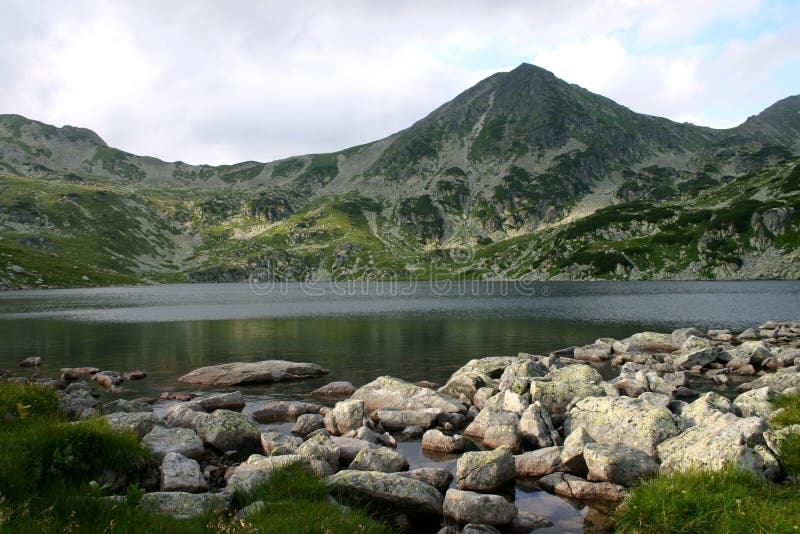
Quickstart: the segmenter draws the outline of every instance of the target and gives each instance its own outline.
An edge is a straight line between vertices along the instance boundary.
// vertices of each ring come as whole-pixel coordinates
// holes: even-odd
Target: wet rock
[[[222,393],[194,398],[191,402],[204,411],[208,412],[212,412],[218,409],[222,409],[236,411],[240,411],[244,408],[245,404],[243,397],[240,391],[233,391],[235,392]]]
[[[262,432],[260,437],[263,453],[267,456],[276,456],[296,453],[298,447],[302,444],[302,439],[285,435],[278,432],[269,431],[267,432]]]
[[[520,477],[540,477],[561,470],[561,454],[564,448],[560,446],[552,446],[514,456],[516,475]]]
[[[241,490],[248,491],[268,481],[275,471],[292,465],[301,464],[306,465],[319,479],[330,475],[332,471],[327,462],[313,458],[297,455],[264,456],[255,454],[249,457],[246,462],[240,464],[233,471],[228,481],[228,489],[230,493]]]
[[[142,443],[146,448],[150,450],[155,460],[160,461],[170,452],[175,452],[189,458],[201,459],[205,452],[202,440],[194,430],[183,428],[173,428],[169,429],[161,426],[155,426],[151,431],[142,438]]]
[[[227,410],[218,410],[210,414],[199,413],[194,422],[194,428],[205,443],[222,452],[233,450],[240,451],[254,451],[261,450],[261,432],[259,427],[246,416],[240,413]]]
[[[123,380],[130,381],[139,380],[143,379],[147,377],[147,372],[137,369],[138,370],[133,370],[123,373]]]
[[[355,458],[362,449],[369,448],[377,448],[378,445],[360,439],[336,436],[331,436],[331,440],[340,448],[340,464],[345,465],[349,465]]]
[[[449,436],[437,429],[432,429],[425,432],[422,438],[421,447],[424,450],[446,453],[455,453],[464,451],[467,443],[465,438],[459,434]]]
[[[510,524],[508,528],[512,534],[528,534],[537,529],[553,527],[554,523],[550,520],[537,514],[529,512],[518,511],[517,514]]]
[[[489,525],[481,524],[477,524],[472,523],[465,525],[460,534],[500,534],[499,530]]]
[[[324,481],[333,493],[358,503],[374,506],[397,513],[408,513],[418,517],[436,518],[441,516],[443,496],[436,489],[427,484],[402,475],[377,472],[357,471],[344,470],[329,477]]]
[[[397,446],[396,440],[388,433],[379,434],[366,426],[363,426],[355,431],[348,432],[346,436],[378,444],[382,444],[393,448]]]
[[[401,441],[406,441],[417,440],[422,438],[425,432],[423,428],[415,426],[410,426],[412,427],[407,427],[401,432],[400,437]]]
[[[387,376],[383,376],[361,387],[352,395],[352,399],[364,401],[368,412],[372,412],[381,408],[394,408],[398,410],[425,410],[431,408],[440,410],[444,412],[453,412],[462,413],[466,412],[466,407],[459,401],[430,389],[420,387],[405,381]]]
[[[414,479],[432,486],[444,495],[453,479],[452,473],[442,468],[430,468],[421,468],[399,473],[399,475]]]
[[[322,407],[318,404],[295,401],[273,401],[266,404],[261,408],[252,412],[251,415],[257,422],[264,424],[291,421],[296,419],[303,415],[310,414],[319,414]]]
[[[316,389],[311,392],[309,395],[323,397],[350,397],[356,390],[355,386],[352,383],[344,381],[338,381],[336,382],[332,382],[326,385]]]
[[[516,357],[487,357],[470,361],[454,373],[443,387],[438,391],[452,398],[457,398],[461,395],[472,401],[476,392],[483,387],[490,387],[498,390],[499,380],[507,367],[515,362]]]
[[[198,396],[197,394],[186,392],[162,392],[159,398],[163,400],[176,400],[184,402],[189,401]]]
[[[297,448],[297,454],[301,456],[323,460],[335,471],[339,468],[341,453],[341,449],[330,437],[323,434],[317,434],[306,441]],[[365,448],[360,450],[369,450]]]
[[[622,486],[606,482],[590,482],[576,476],[564,473],[554,473],[540,478],[538,482],[539,486],[546,491],[564,497],[576,500],[604,510],[616,507],[624,499],[625,491]]]
[[[242,362],[230,363],[200,368],[181,376],[178,380],[182,382],[209,386],[228,387],[239,385],[253,385],[315,377],[328,374],[328,370],[312,363],[299,363],[280,360],[267,360],[258,362]]]
[[[594,369],[587,365],[572,365],[551,371],[543,378],[533,380],[531,384],[531,402],[539,401],[549,414],[554,424],[559,425],[570,404],[586,397],[605,395],[605,391],[601,385],[603,381],[602,376]]]
[[[198,462],[188,458],[176,452],[169,452],[165,456],[161,464],[161,491],[184,491],[192,493],[196,493],[207,491],[208,485],[201,471]]]
[[[24,368],[33,368],[41,366],[42,362],[42,358],[38,356],[32,356],[34,357],[29,357],[25,359],[18,363],[18,366]]]
[[[715,349],[711,348],[704,348],[677,356],[674,360],[674,364],[685,369],[690,369],[696,367],[704,367],[715,361],[717,358],[717,353]]]
[[[445,517],[459,524],[476,523],[491,525],[508,525],[518,513],[514,505],[501,496],[497,495],[485,494],[456,489],[449,489],[445,495],[443,507]]]
[[[324,424],[327,431],[334,435],[343,435],[350,431],[356,430],[363,426],[368,419],[365,402],[362,400],[352,399],[354,400],[341,401],[336,404],[334,408],[325,415],[324,420]]]
[[[123,382],[123,378],[118,372],[112,371],[101,371],[91,376],[93,377],[91,378],[104,388],[109,390],[119,385]]]
[[[140,504],[141,510],[147,513],[170,515],[178,519],[186,519],[208,513],[221,513],[228,510],[230,505],[230,495],[223,493],[206,493],[196,494],[184,492],[152,492],[144,495]]]
[[[535,448],[543,448],[552,446],[558,444],[559,440],[559,435],[554,426],[546,409],[542,406],[540,402],[536,401],[527,408],[522,415],[519,422],[519,429],[523,440],[526,445]]]
[[[350,464],[347,469],[365,471],[378,471],[388,473],[393,473],[408,470],[409,466],[407,459],[401,454],[391,449],[384,447],[379,447],[374,449],[365,448],[361,450]]]
[[[438,409],[429,408],[424,410],[398,410],[390,408],[382,408],[372,413],[372,419],[381,424],[385,430],[392,431],[399,431],[409,426],[418,426],[424,429],[431,428],[437,421],[442,412]]]
[[[612,398],[608,397],[589,397],[578,401],[570,412],[569,418],[565,424],[565,433],[571,433],[574,428],[583,427],[597,443],[621,443],[643,451],[648,455],[655,456],[657,445],[666,439],[677,435],[683,423],[667,409],[644,398],[631,399],[627,397]]]
[[[584,449],[587,444],[596,442],[585,430],[583,427],[577,427],[566,437],[561,454],[561,466],[562,470],[569,472],[578,476],[585,476],[587,472],[587,466],[583,454]]]
[[[459,489],[472,491],[487,492],[495,491],[514,479],[515,473],[515,461],[510,449],[504,447],[493,451],[477,452],[467,452],[457,462],[456,484]]]
[[[140,438],[152,431],[155,426],[161,426],[165,425],[165,421],[157,415],[151,412],[146,412],[142,413],[116,413],[103,416],[111,428],[118,430],[133,430]]]
[[[610,482],[624,486],[629,486],[658,472],[658,465],[652,457],[639,450],[620,444],[607,444],[589,443],[584,446],[583,455],[588,471],[588,480]]]
[[[291,433],[302,437],[306,437],[313,432],[324,427],[324,419],[322,415],[318,414],[305,414],[298,417],[297,420],[291,430]]]

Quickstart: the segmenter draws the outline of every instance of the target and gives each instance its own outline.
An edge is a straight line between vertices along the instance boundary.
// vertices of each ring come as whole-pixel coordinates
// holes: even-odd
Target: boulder
[[[717,358],[717,351],[713,348],[709,347],[678,355],[673,361],[674,365],[681,367],[685,369],[690,369],[696,367],[704,367],[715,361]]]
[[[324,427],[324,420],[323,416],[317,413],[318,414],[306,414],[299,416],[291,430],[291,433],[303,437],[310,435],[313,432]]]
[[[261,430],[255,423],[246,416],[240,413],[227,410],[217,410],[210,414],[199,413],[194,422],[195,429],[204,442],[221,452],[233,450],[238,451],[256,451],[261,450]]]
[[[384,429],[390,431],[400,431],[409,426],[418,426],[424,429],[428,429],[435,425],[438,418],[442,413],[439,409],[430,408],[422,410],[400,410],[389,408],[382,408],[372,413],[372,420],[379,422]]]
[[[249,457],[247,461],[237,466],[228,480],[228,488],[230,492],[241,491],[249,491],[268,481],[276,470],[298,464],[306,465],[319,478],[324,478],[332,473],[331,467],[324,461],[299,455],[286,455],[266,457],[255,453]]]
[[[368,448],[360,450],[347,469],[365,471],[377,471],[391,473],[408,470],[409,466],[407,459],[401,454],[392,449],[384,447],[380,447],[372,449]]]
[[[328,374],[328,370],[312,363],[299,363],[280,360],[268,360],[256,362],[239,362],[203,367],[181,376],[178,380],[182,382],[209,386],[226,387],[241,385],[253,385],[315,377]]]
[[[761,388],[755,389],[742,393],[734,399],[733,404],[739,415],[746,417],[759,416],[767,419],[771,413],[775,411],[775,407],[771,402],[777,395],[771,391],[767,385]]]
[[[240,391],[215,394],[194,398],[191,403],[198,405],[201,410],[208,412],[212,412],[218,409],[223,409],[236,411],[240,411],[244,408],[245,404],[244,400]]]
[[[320,459],[328,463],[334,472],[339,468],[341,449],[329,436],[319,433],[310,438],[297,448],[297,454],[304,457]]]
[[[165,455],[161,464],[161,472],[160,483],[161,491],[184,491],[192,493],[196,493],[207,491],[208,485],[197,461],[186,457],[176,452],[170,452]]]
[[[689,405],[683,407],[680,414],[688,426],[701,425],[709,417],[715,418],[719,413],[730,413],[733,409],[733,405],[728,399],[714,392],[706,392],[699,397]]]
[[[514,456],[515,466],[515,472],[518,477],[540,477],[561,470],[561,454],[564,447],[556,446],[552,446]]]
[[[513,534],[528,534],[537,529],[548,528],[554,526],[554,523],[550,520],[537,514],[529,512],[518,511],[518,513],[509,525],[508,530]]]
[[[458,489],[483,492],[492,492],[502,487],[514,479],[515,475],[515,461],[510,449],[504,447],[492,451],[470,452],[465,453],[457,462],[456,482]]]
[[[82,389],[63,394],[60,398],[59,402],[61,410],[66,414],[69,419],[82,419],[94,416],[98,414],[97,406],[98,402],[92,395],[90,391],[83,389]]]
[[[596,442],[609,444],[620,443],[641,450],[651,456],[655,456],[657,445],[666,439],[676,436],[682,427],[682,421],[665,407],[651,401],[648,397],[632,399],[627,397],[612,398],[608,397],[588,397],[577,402],[570,412],[569,417],[565,424],[564,430],[568,435],[574,428],[583,427]]]
[[[530,403],[527,392],[523,394],[518,394],[510,390],[506,390],[500,392],[488,399],[484,405],[483,410],[510,411],[515,413],[520,417]]]
[[[174,428],[186,428],[195,429],[195,423],[197,419],[205,416],[206,414],[198,410],[198,406],[187,403],[185,404],[177,404],[168,408],[165,413],[165,422],[167,427]]]
[[[140,438],[152,431],[155,426],[164,425],[165,423],[163,419],[157,415],[151,412],[144,412],[140,413],[116,413],[107,415],[103,417],[114,430],[133,430]]]
[[[160,462],[168,453],[175,452],[189,458],[201,459],[205,452],[202,439],[198,436],[194,430],[183,428],[165,428],[161,426],[155,426],[151,431],[142,438],[142,444],[151,451],[154,459]]]
[[[510,391],[522,395],[527,395],[530,383],[532,378],[545,376],[547,372],[547,368],[537,362],[533,357],[527,356],[521,356],[505,368],[498,384],[499,391]]]
[[[559,443],[559,434],[555,429],[549,414],[539,401],[536,401],[527,408],[522,415],[519,422],[519,429],[524,443],[533,448],[541,448],[550,447]]]
[[[507,367],[515,362],[517,357],[489,357],[471,360],[453,374],[444,386],[437,391],[452,398],[458,398],[463,395],[472,402],[475,394],[481,387],[490,387],[498,390],[499,380]]]
[[[461,530],[461,534],[501,534],[501,531],[494,527],[486,524],[480,524],[470,523],[465,525],[463,529]]]
[[[430,485],[437,489],[440,493],[444,494],[447,490],[453,479],[453,475],[447,469],[430,467],[428,468],[421,468],[398,473],[400,475],[408,477]]]
[[[18,366],[24,368],[33,368],[41,366],[42,362],[42,358],[38,356],[32,356],[25,359],[18,363]]]
[[[680,336],[675,336],[672,334],[667,334],[652,332],[641,332],[633,335],[619,342],[614,344],[614,352],[621,352],[637,351],[646,352],[673,352],[680,349],[685,339]]]
[[[387,376],[383,376],[359,388],[352,396],[352,400],[364,400],[368,413],[383,408],[394,408],[398,410],[415,410],[437,409],[445,413],[451,412],[462,413],[466,412],[466,407],[458,401],[448,396],[428,388],[423,388],[402,380]]]
[[[451,454],[464,451],[467,444],[466,439],[462,436],[457,434],[450,436],[445,434],[437,429],[432,429],[425,432],[422,438],[421,447],[424,450]]]
[[[766,421],[759,417],[740,418],[731,413],[718,413],[714,416],[710,414],[704,418],[701,425],[692,427],[680,434],[658,445],[658,455],[661,460],[661,473],[668,473],[697,468],[712,471],[718,471],[729,465],[739,469],[746,470],[768,478],[775,476],[779,470],[776,459],[763,445],[763,434],[766,429]]]
[[[779,394],[787,389],[800,386],[800,372],[793,371],[791,372],[765,374],[753,381],[739,385],[737,391],[743,392],[766,387],[774,394]]]
[[[538,480],[539,487],[551,493],[567,498],[576,500],[606,511],[616,507],[625,497],[625,491],[622,486],[606,482],[591,482],[569,474],[557,472],[543,477]]]
[[[341,497],[363,504],[398,513],[407,513],[417,517],[434,519],[440,517],[442,513],[442,494],[433,487],[427,484],[400,474],[393,474],[378,472],[344,470],[326,478],[325,483],[332,492]]]
[[[574,358],[581,361],[598,362],[607,360],[611,358],[612,350],[612,346],[608,344],[594,344],[574,348]]]
[[[123,380],[128,381],[142,380],[148,376],[147,372],[139,369],[136,369],[123,373]]]
[[[328,384],[312,391],[309,395],[323,397],[350,397],[356,390],[355,386],[352,383],[344,381],[336,381]]]
[[[501,496],[478,493],[456,489],[448,489],[444,499],[443,510],[445,518],[449,519],[459,524],[476,523],[488,525],[508,525],[517,514],[516,506]]]
[[[324,424],[327,431],[334,435],[341,435],[358,429],[363,426],[368,419],[365,401],[353,399],[353,400],[339,401],[332,410],[328,411],[324,418]]]
[[[145,494],[142,498],[140,505],[141,510],[147,513],[169,515],[178,519],[188,519],[195,516],[208,513],[221,513],[227,511],[230,505],[230,495],[223,493],[206,493],[196,494],[184,492],[154,492]]]
[[[589,443],[584,446],[583,455],[588,471],[588,480],[593,481],[609,482],[624,486],[629,486],[656,473],[658,469],[658,465],[652,457],[637,449],[621,444],[607,444]]]
[[[317,404],[294,401],[276,401],[267,403],[259,409],[254,411],[250,414],[253,419],[258,422],[264,424],[291,421],[296,419],[305,414],[319,414],[322,407]]]
[[[490,387],[480,387],[475,393],[473,399],[473,406],[479,410],[483,410],[485,408],[486,402],[496,394],[498,393],[498,390]]]
[[[340,450],[340,464],[345,465],[349,465],[363,448],[378,448],[376,444],[363,440],[349,437],[331,436],[331,439]]]
[[[583,454],[584,449],[586,445],[595,442],[593,438],[587,433],[583,427],[576,427],[566,438],[561,453],[561,470],[566,471],[579,476],[585,476],[587,472],[587,466]]]
[[[92,379],[104,388],[110,390],[121,384],[124,381],[120,373],[113,371],[101,371],[93,375],[92,374]]]
[[[534,379],[531,383],[531,402],[539,401],[549,414],[554,424],[560,424],[569,406],[576,401],[588,397],[605,395],[605,391],[602,386],[603,378],[596,370],[587,365],[579,364],[552,370],[543,378]]]
[[[464,434],[468,436],[484,437],[489,428],[494,427],[514,427],[519,425],[519,418],[516,413],[508,411],[500,411],[488,409],[483,409],[464,430]]]
[[[140,402],[135,402],[124,399],[117,399],[102,406],[102,412],[106,414],[117,413],[121,412],[128,413],[153,412],[152,407],[148,404]]]
[[[303,443],[300,438],[289,436],[273,431],[261,432],[260,440],[263,453],[267,456],[277,456],[296,453],[298,447]]]
[[[75,367],[71,368],[60,368],[61,377],[65,382],[69,382],[81,379],[81,378],[90,377],[100,371],[100,369],[96,367]]]
[[[485,448],[494,449],[500,447],[507,447],[514,453],[522,451],[522,437],[518,425],[507,425],[505,426],[490,426],[486,431],[483,437],[482,444]]]

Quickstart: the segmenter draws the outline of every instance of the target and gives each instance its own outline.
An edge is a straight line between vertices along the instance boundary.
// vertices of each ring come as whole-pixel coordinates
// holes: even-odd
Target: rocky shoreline
[[[769,424],[777,409],[770,403],[778,394],[800,394],[800,322],[769,322],[736,334],[726,330],[679,329],[671,333],[642,332],[621,340],[602,338],[589,345],[558,350],[546,355],[523,354],[470,360],[441,387],[383,376],[357,388],[348,382],[334,382],[310,393],[318,402],[276,401],[242,414],[247,404],[239,390],[195,396],[181,393],[100,404],[92,384],[114,391],[122,381],[144,378],[145,372],[115,373],[94,368],[64,369],[58,379],[35,379],[60,390],[62,408],[74,419],[101,416],[114,428],[135,430],[155,460],[141,483],[146,490],[141,507],[182,517],[204,511],[229,509],[234,491],[254,487],[281,467],[301,463],[313,470],[342,502],[364,503],[379,511],[399,530],[452,533],[527,532],[553,524],[548,518],[517,510],[513,500],[515,480],[531,480],[544,490],[589,506],[592,527],[609,528],[606,515],[624,500],[629,487],[650,476],[697,468],[716,471],[730,465],[778,483],[787,477],[778,459],[778,447],[786,432],[800,432],[800,428],[773,430]],[[318,366],[273,360],[192,371],[182,379],[212,387],[296,379],[328,373]],[[409,469],[409,461],[396,449],[398,441],[416,442],[426,453],[458,456],[455,474],[443,468]],[[266,429],[265,425],[293,422],[289,435]],[[128,481],[111,476],[114,488],[121,491]],[[0,380],[31,381],[0,371]],[[41,362],[32,357],[19,365],[36,368]]]

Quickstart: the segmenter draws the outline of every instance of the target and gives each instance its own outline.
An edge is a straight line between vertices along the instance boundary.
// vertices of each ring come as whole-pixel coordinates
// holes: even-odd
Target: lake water
[[[590,282],[441,284],[415,283],[291,284],[257,287],[240,284],[199,284],[9,292],[0,294],[0,368],[20,373],[15,364],[27,356],[40,355],[44,362],[39,374],[56,376],[60,367],[93,366],[122,372],[140,367],[149,373],[148,379],[127,384],[127,397],[193,388],[177,383],[178,376],[198,367],[226,362],[276,359],[315,362],[331,370],[331,374],[321,379],[242,389],[248,399],[304,398],[312,389],[333,380],[347,380],[359,385],[386,374],[412,381],[429,380],[443,384],[451,373],[472,357],[547,352],[566,346],[587,344],[599,337],[621,338],[642,330],[668,331],[680,327],[743,329],[770,320],[800,320],[800,282],[762,281],[756,282]],[[582,512],[568,503],[529,487],[517,486],[518,506],[561,521],[551,532],[580,531]],[[418,446],[402,445],[414,467],[433,463],[453,468],[455,461],[443,462],[420,455]]]

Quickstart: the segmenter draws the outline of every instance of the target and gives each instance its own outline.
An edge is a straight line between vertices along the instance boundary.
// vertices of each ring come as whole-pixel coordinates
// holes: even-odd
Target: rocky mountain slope
[[[487,78],[407,129],[379,141],[333,153],[300,156],[269,163],[248,162],[227,166],[197,166],[133,155],[111,147],[92,131],[68,126],[58,128],[15,115],[0,115],[0,287],[40,287],[166,281],[237,281],[256,275],[263,278],[429,278],[436,277],[560,279],[613,278],[797,278],[800,274],[797,247],[800,228],[800,95],[784,99],[734,129],[716,130],[639,114],[525,63],[514,70]]]

